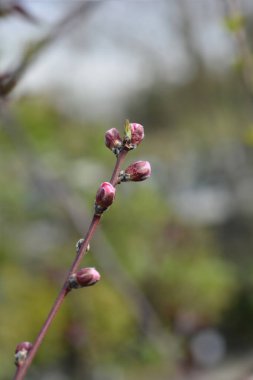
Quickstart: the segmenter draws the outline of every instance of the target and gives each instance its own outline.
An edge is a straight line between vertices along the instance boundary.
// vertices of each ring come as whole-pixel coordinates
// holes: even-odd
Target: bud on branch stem
[[[105,145],[117,156],[122,149],[123,145],[123,142],[120,136],[119,131],[115,128],[111,128],[113,129],[108,130],[105,135]]]
[[[115,197],[116,190],[114,186],[109,182],[105,182],[100,185],[96,195],[95,208],[95,213],[98,215],[102,214],[113,202]]]
[[[23,365],[26,359],[28,354],[32,347],[32,343],[28,342],[22,342],[17,345],[15,352],[15,363],[17,367],[19,367]]]
[[[134,182],[143,181],[150,177],[151,175],[151,167],[149,162],[147,161],[138,161],[127,167],[126,171],[121,171],[119,175],[119,183],[122,182],[132,181]]]
[[[83,268],[78,271],[77,272],[72,274],[69,278],[69,285],[70,289],[76,289],[93,285],[97,283],[100,279],[100,275],[99,272],[97,272],[95,268]]]

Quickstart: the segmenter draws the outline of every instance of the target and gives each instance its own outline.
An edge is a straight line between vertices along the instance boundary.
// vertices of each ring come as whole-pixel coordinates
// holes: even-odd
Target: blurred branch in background
[[[26,71],[29,67],[47,47],[65,34],[69,32],[72,27],[76,27],[80,21],[84,21],[85,17],[87,17],[92,10],[96,8],[100,3],[96,1],[81,1],[74,6],[72,10],[67,13],[63,18],[54,25],[47,35],[38,41],[29,44],[24,52],[22,57],[20,61],[16,66],[16,67],[6,73],[0,74],[0,97],[6,97],[15,87]],[[14,8],[16,10],[19,4],[16,4]],[[11,6],[11,10],[9,13],[11,14],[13,8]],[[23,13],[29,14],[25,10]]]
[[[4,2],[0,3],[0,18],[2,18],[10,16],[17,14],[24,18],[24,20],[37,24],[41,21],[31,13],[18,1],[12,1],[8,3]]]

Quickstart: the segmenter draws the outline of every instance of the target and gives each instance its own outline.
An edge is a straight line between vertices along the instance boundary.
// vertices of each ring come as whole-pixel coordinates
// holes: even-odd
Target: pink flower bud
[[[100,186],[97,192],[96,197],[95,206],[95,210],[96,214],[100,214],[104,211],[113,203],[115,196],[115,194],[116,190],[112,184],[108,182],[103,182]]]
[[[94,268],[83,268],[78,271],[77,272],[72,274],[69,279],[69,286],[72,290],[72,288],[78,289],[77,288],[85,287],[93,285],[100,280],[100,275],[98,271]]]
[[[15,362],[16,366],[20,367],[24,363],[26,359],[28,354],[32,347],[32,343],[28,342],[21,342],[23,343],[19,343],[16,347],[15,354]]]
[[[125,126],[125,130],[124,145],[125,149],[130,150],[134,149],[140,144],[144,137],[144,129],[142,125],[137,123],[129,123],[129,121],[127,119]]]
[[[124,182],[125,181],[142,181],[150,177],[151,173],[151,167],[149,162],[147,161],[138,161],[127,167],[126,171],[120,174],[121,177],[120,180]]]
[[[141,124],[135,123],[130,123],[131,129],[131,143],[136,146],[140,144],[144,137],[144,128]]]
[[[118,155],[122,146],[122,140],[120,136],[119,132],[116,128],[112,128],[105,133],[105,145],[117,155]]]

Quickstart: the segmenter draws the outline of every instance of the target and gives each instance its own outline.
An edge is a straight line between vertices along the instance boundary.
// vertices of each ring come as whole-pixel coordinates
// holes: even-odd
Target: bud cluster
[[[22,366],[26,359],[28,354],[32,347],[32,343],[28,342],[21,342],[23,343],[19,343],[16,347],[15,354],[15,363],[17,367],[18,367]]]
[[[130,123],[127,119],[126,121],[124,131],[124,136],[122,139],[119,132],[116,128],[109,129],[105,134],[105,144],[117,157],[123,150],[128,151],[134,149],[140,144],[144,137],[144,129],[142,125],[138,123]],[[118,176],[117,184],[123,182],[132,181],[136,182],[138,181],[142,181],[150,177],[151,173],[151,167],[149,161],[138,161],[128,166],[128,167],[125,171],[121,171]],[[96,215],[100,215],[111,205],[114,200],[115,196],[115,189],[112,184],[108,182],[103,182],[97,192],[95,204],[95,211]]]
[[[116,128],[112,128],[108,130],[105,134],[105,144],[117,157],[121,150],[131,150],[136,148],[140,144],[144,137],[144,129],[142,125],[137,123],[130,123],[127,119],[125,126],[125,131],[124,136],[122,139],[119,132]]]

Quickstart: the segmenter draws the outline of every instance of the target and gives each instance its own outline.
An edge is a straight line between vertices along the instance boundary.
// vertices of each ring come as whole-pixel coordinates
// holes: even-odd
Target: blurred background
[[[122,131],[125,119],[144,124],[146,137],[142,144],[128,155],[126,165],[136,160],[150,160],[152,167],[152,178],[146,182],[121,184],[118,190],[116,202],[104,216],[82,266],[95,266],[103,278],[96,286],[74,292],[66,299],[36,357],[26,379],[80,380],[88,378],[94,380],[162,379],[181,380],[253,380],[253,62],[253,1],[219,0],[142,0],[67,1],[21,0],[0,2],[0,306],[0,380],[11,379],[14,373],[13,355],[17,342],[34,340],[56,296],[75,254],[75,243],[86,231],[93,212],[94,197],[100,183],[110,178],[115,159],[113,155],[104,145],[104,132],[113,126]]]

